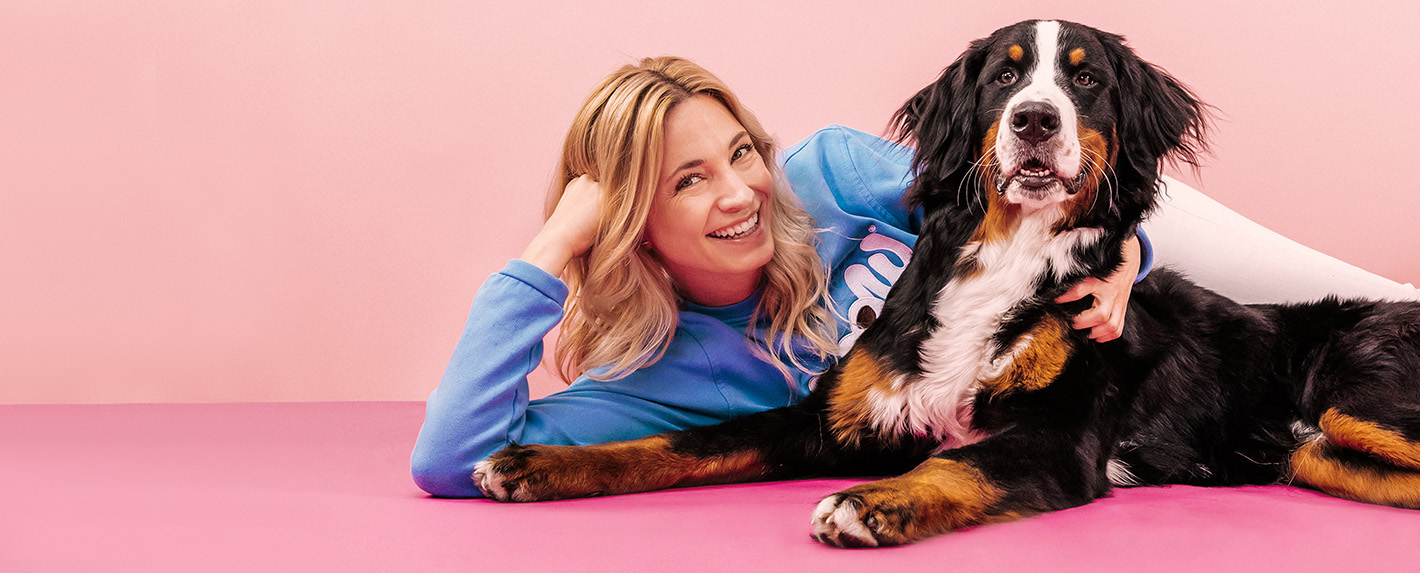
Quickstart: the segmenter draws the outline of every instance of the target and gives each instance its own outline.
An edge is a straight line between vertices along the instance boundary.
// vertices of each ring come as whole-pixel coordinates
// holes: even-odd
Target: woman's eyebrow
[[[704,163],[704,159],[697,159],[688,162],[682,165],[671,172],[672,176],[677,173],[683,170],[691,168],[696,167]]]
[[[704,163],[704,159],[696,159],[685,163],[672,171],[666,179],[669,179],[681,171],[698,166]],[[727,149],[733,150],[748,134],[747,131],[741,131],[731,139]]]

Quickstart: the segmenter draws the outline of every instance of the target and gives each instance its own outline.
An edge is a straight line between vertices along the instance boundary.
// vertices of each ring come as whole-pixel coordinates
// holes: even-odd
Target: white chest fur
[[[1017,344],[1011,351],[993,361],[992,357],[999,351],[991,339],[1015,307],[1034,295],[1038,279],[1050,272],[1058,279],[1078,269],[1078,263],[1072,255],[1076,248],[1098,240],[1104,231],[1097,228],[1082,228],[1059,233],[1051,232],[1059,214],[1048,209],[1020,220],[1018,227],[1001,241],[968,243],[962,254],[976,257],[981,270],[949,281],[938,295],[931,309],[940,326],[920,345],[921,377],[896,379],[891,390],[872,390],[872,420],[877,430],[893,436],[905,432],[920,436],[934,436],[942,441],[942,450],[978,442],[985,437],[971,430],[972,403],[981,381],[1000,373],[1024,344]]]

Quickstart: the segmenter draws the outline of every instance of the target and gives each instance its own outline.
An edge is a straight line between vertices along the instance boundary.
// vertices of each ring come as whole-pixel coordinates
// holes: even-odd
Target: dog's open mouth
[[[1066,177],[1059,172],[1045,160],[1033,157],[1024,161],[1016,170],[1006,177],[1000,188],[1004,191],[1014,189],[1020,198],[1033,201],[1043,200],[1057,190],[1064,191],[1067,196],[1072,196],[1079,192],[1082,177],[1077,177],[1073,180]]]
[[[1025,191],[1036,192],[1042,191],[1057,184],[1063,185],[1065,181],[1053,169],[1040,159],[1032,158],[1024,162],[1012,178],[1011,182],[1020,185]]]
[[[1068,188],[1063,179],[1048,165],[1044,161],[1034,158],[1027,160],[1017,169],[1008,176],[1001,187],[1003,193],[1007,194],[1013,201],[1023,200],[1032,202],[1045,200],[1058,188]]]

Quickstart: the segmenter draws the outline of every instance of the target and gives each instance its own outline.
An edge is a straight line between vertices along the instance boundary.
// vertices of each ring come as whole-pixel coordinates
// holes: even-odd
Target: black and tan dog
[[[802,403],[720,424],[624,442],[588,447],[511,446],[478,465],[474,479],[495,500],[526,501],[633,492],[678,486],[823,475],[903,475],[846,489],[823,500],[813,512],[813,535],[838,547],[902,544],[970,525],[1003,521],[1079,505],[1108,494],[1113,485],[1168,484],[1220,485],[1302,483],[1341,497],[1404,507],[1420,507],[1420,304],[1325,300],[1311,304],[1242,306],[1198,287],[1163,269],[1135,286],[1122,339],[1097,345],[1069,327],[1069,311],[1050,301],[1085,277],[1104,277],[1122,263],[1121,247],[1156,201],[1161,160],[1170,156],[1192,163],[1203,142],[1204,105],[1169,75],[1138,58],[1117,36],[1065,21],[1029,21],[1005,28],[978,42],[897,112],[898,125],[919,145],[908,200],[925,208],[925,221],[910,264],[887,299],[881,315]]]

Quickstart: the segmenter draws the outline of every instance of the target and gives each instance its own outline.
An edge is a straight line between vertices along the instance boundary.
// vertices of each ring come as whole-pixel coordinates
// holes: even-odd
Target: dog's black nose
[[[1040,143],[1054,136],[1060,129],[1060,116],[1057,108],[1049,102],[1029,102],[1018,105],[1011,118],[1011,129],[1021,139],[1029,143]]]

